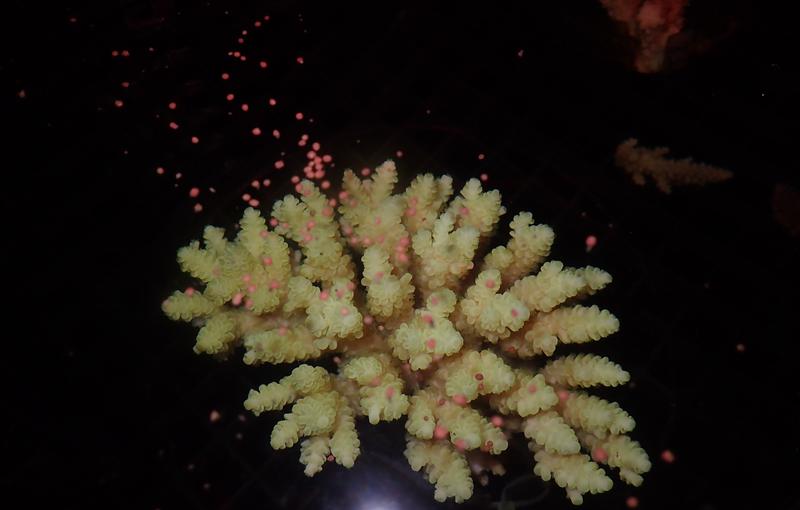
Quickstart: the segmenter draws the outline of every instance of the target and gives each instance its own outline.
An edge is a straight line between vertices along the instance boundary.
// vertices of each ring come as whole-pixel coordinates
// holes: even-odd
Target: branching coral
[[[311,477],[331,461],[350,468],[361,452],[355,420],[362,415],[372,424],[405,418],[407,458],[413,470],[422,471],[435,488],[434,499],[464,501],[473,494],[472,468],[486,458],[486,467],[498,475],[505,472],[497,457],[507,449],[513,433],[524,434],[534,455],[536,474],[563,487],[572,503],[580,504],[584,494],[608,491],[613,484],[601,464],[618,469],[622,480],[637,486],[651,466],[643,449],[626,435],[634,428],[634,420],[616,404],[583,392],[594,385],[617,386],[628,382],[630,375],[604,356],[576,353],[549,360],[559,344],[592,342],[615,332],[620,324],[609,311],[576,303],[610,283],[611,275],[595,267],[570,268],[557,261],[546,262],[555,235],[549,227],[536,224],[529,212],[518,213],[510,222],[510,243],[490,250],[487,244],[504,212],[498,191],[485,192],[473,178],[451,203],[452,178],[419,175],[402,194],[392,193],[398,178],[393,162],[387,162],[367,181],[346,172],[338,206],[306,180],[298,186],[299,195],[277,201],[268,220],[253,208],[246,209],[235,240],[227,240],[222,229],[207,226],[202,243],[194,241],[177,252],[181,268],[195,280],[189,290],[175,293],[162,303],[166,316],[200,326],[194,351],[223,356],[243,346],[246,365],[292,363],[331,357],[339,367],[335,373],[302,362],[286,377],[251,390],[243,406],[257,415],[291,406],[272,430],[270,445],[279,450],[300,443],[300,460]]]
[[[644,73],[653,73],[662,70],[668,42],[671,37],[681,32],[684,21],[684,11],[688,0],[600,0],[612,19],[625,24],[630,37],[634,38],[638,45],[636,53],[635,66],[638,71]]]
[[[663,147],[659,147],[652,149],[637,147],[638,139],[628,139],[620,144],[616,150],[615,159],[616,165],[628,173],[635,184],[642,186],[646,183],[645,177],[652,179],[660,191],[667,194],[671,193],[672,187],[678,185],[702,185],[708,183],[722,182],[731,178],[733,174],[725,169],[701,163],[694,162],[691,158],[676,160],[667,158],[670,149]]]

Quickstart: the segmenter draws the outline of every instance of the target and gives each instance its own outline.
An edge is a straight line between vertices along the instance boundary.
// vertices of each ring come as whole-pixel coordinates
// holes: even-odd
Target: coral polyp
[[[162,303],[167,317],[200,325],[194,352],[218,355],[243,350],[246,365],[300,363],[288,376],[250,390],[243,407],[257,415],[291,406],[271,432],[270,445],[277,450],[300,444],[300,460],[311,477],[329,462],[351,468],[361,452],[355,421],[363,416],[371,423],[405,419],[408,463],[435,486],[434,499],[464,501],[473,495],[471,460],[501,455],[517,433],[527,438],[536,474],[546,481],[553,478],[574,504],[581,504],[584,494],[608,491],[613,484],[604,466],[618,470],[621,480],[638,486],[651,465],[642,447],[627,436],[636,423],[619,405],[585,393],[586,387],[624,385],[631,376],[611,360],[595,354],[573,354],[552,358],[560,345],[596,341],[617,331],[619,322],[609,311],[577,303],[611,283],[611,275],[595,267],[571,268],[558,261],[547,261],[555,235],[550,227],[534,223],[532,214],[522,211],[510,221],[510,241],[489,251],[489,242],[505,212],[499,191],[484,191],[478,179],[469,180],[455,199],[450,176],[418,175],[403,193],[393,193],[398,177],[394,162],[387,161],[367,180],[346,170],[338,199],[327,197],[309,181],[298,182],[296,193],[276,202],[268,218],[248,207],[233,241],[226,238],[223,229],[207,226],[202,239],[178,250],[178,263],[195,281],[188,291],[177,291]],[[338,366],[336,374],[305,362],[332,358]],[[500,457],[486,464],[496,474],[504,473]]]

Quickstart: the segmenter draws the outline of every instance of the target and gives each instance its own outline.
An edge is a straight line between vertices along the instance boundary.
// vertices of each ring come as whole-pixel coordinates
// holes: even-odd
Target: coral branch
[[[649,177],[663,193],[670,194],[673,186],[690,185],[701,185],[709,183],[721,182],[731,178],[733,174],[728,170],[701,163],[696,163],[690,158],[678,160],[668,159],[669,149],[664,147],[649,149],[637,147],[638,141],[634,139],[629,139],[620,144],[617,148],[615,158],[616,164],[626,172],[637,185],[643,186],[646,181],[645,177]]]

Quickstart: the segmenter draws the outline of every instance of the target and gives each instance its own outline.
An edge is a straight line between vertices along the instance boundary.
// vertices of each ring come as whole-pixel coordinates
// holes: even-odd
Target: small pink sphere
[[[587,252],[592,250],[597,244],[597,237],[593,235],[588,235],[585,240],[586,250]]]
[[[605,449],[600,447],[596,447],[592,452],[592,457],[596,462],[605,463],[608,459],[608,454]]]

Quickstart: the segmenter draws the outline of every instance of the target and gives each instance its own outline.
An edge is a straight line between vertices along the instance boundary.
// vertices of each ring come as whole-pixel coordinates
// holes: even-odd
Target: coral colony
[[[646,73],[654,73],[662,70],[664,63],[667,46],[670,38],[682,31],[684,23],[684,13],[688,0],[599,0],[613,20],[624,24],[630,37],[636,41],[637,47],[634,65],[639,72]]]
[[[620,143],[615,152],[615,164],[626,172],[634,183],[640,186],[644,186],[648,177],[652,180],[660,191],[666,194],[671,193],[673,186],[701,186],[706,184],[726,181],[733,176],[732,172],[725,169],[702,163],[694,162],[690,157],[678,160],[668,158],[669,149],[665,147],[659,147],[651,149],[638,146],[638,140],[632,138]]]
[[[407,462],[435,485],[434,499],[463,502],[473,495],[472,465],[504,474],[500,457],[515,433],[525,435],[535,463],[534,472],[545,481],[554,479],[573,504],[581,504],[586,493],[606,492],[613,486],[604,466],[617,470],[622,481],[637,487],[652,464],[638,443],[625,435],[634,428],[634,419],[616,404],[584,392],[593,385],[617,386],[629,381],[629,374],[611,360],[593,353],[553,357],[559,344],[578,344],[606,338],[620,326],[611,312],[577,303],[612,282],[609,274],[595,267],[571,268],[558,261],[546,261],[554,239],[552,228],[535,223],[528,211],[510,220],[510,241],[489,251],[487,246],[504,212],[499,191],[483,191],[479,180],[471,179],[453,200],[453,182],[449,176],[418,175],[403,193],[392,194],[398,176],[393,161],[383,163],[368,180],[346,171],[338,198],[328,198],[311,181],[303,180],[295,186],[299,196],[289,195],[275,203],[268,219],[255,208],[247,208],[234,240],[226,239],[224,229],[208,226],[203,233],[203,244],[196,240],[178,251],[178,263],[204,290],[175,291],[162,305],[169,318],[200,325],[194,352],[214,355],[227,354],[242,346],[246,365],[304,362],[330,356],[338,366],[337,374],[323,368],[301,363],[287,376],[250,391],[243,406],[256,415],[292,406],[272,430],[270,444],[277,450],[300,444],[300,461],[312,477],[329,461],[351,468],[361,452],[355,422],[359,416],[372,423],[405,419]]]

